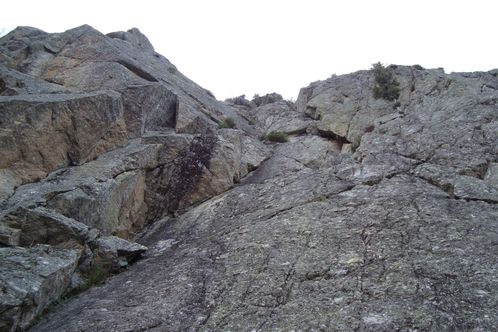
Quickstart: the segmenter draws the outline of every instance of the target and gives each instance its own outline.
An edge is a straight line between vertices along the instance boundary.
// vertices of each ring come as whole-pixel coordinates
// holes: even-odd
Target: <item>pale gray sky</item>
[[[427,68],[444,67],[446,72],[489,70],[498,67],[498,0],[422,0],[414,1],[392,0],[350,0],[346,1],[318,0],[293,1],[263,0],[242,1],[234,0],[117,1],[105,0],[68,1],[64,0],[25,0],[21,2],[7,1],[2,4],[2,19],[0,23],[0,33],[5,33],[20,25],[34,26],[48,32],[59,32],[84,24],[89,24],[104,33],[137,27],[148,36],[157,51],[165,56],[187,76],[211,91],[220,99],[245,94],[250,98],[255,93],[279,92],[287,98],[296,98],[300,88],[315,80],[324,79],[335,73],[340,74],[368,68],[375,62],[380,61],[387,64],[419,64]]]

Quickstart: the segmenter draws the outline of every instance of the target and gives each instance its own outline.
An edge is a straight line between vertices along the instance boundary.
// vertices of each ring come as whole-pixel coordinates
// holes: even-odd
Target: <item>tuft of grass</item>
[[[362,137],[360,136],[358,137],[357,137],[353,140],[352,145],[352,151],[355,152],[361,144]]]
[[[283,143],[288,142],[288,136],[286,133],[278,131],[272,131],[262,136],[262,139],[267,141]]]
[[[117,271],[113,271],[113,266],[112,262],[105,259],[96,259],[93,263],[92,267],[88,271],[84,272],[82,276],[84,281],[84,283],[78,291],[79,292],[83,291],[92,287],[96,285],[100,284],[116,272]]]
[[[233,119],[228,117],[229,118],[224,118],[219,124],[219,128],[236,128],[236,125]]]
[[[421,65],[417,64],[415,65],[412,66],[412,67],[417,70],[424,70],[424,69]]]

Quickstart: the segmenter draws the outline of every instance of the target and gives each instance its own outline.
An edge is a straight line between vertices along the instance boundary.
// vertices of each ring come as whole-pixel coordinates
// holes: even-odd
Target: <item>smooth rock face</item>
[[[52,302],[69,291],[83,288],[87,277],[98,272],[123,272],[58,306],[32,327],[31,331],[397,331],[498,331],[497,253],[498,233],[498,79],[495,72],[445,74],[441,69],[427,70],[401,66],[392,68],[400,85],[400,97],[394,102],[372,97],[373,75],[367,71],[332,77],[302,89],[295,105],[274,94],[227,105],[215,100],[210,93],[181,75],[171,63],[156,53],[148,41],[137,29],[103,35],[86,25],[60,34],[48,34],[33,28],[20,27],[0,40],[0,105],[8,116],[0,120],[6,158],[0,172],[0,239],[0,288],[1,330],[13,331],[25,328]],[[14,132],[60,140],[52,150],[10,135]],[[258,137],[269,131],[281,131],[290,135],[288,143],[261,142]],[[98,120],[100,115],[106,122],[84,130],[78,125]],[[237,128],[219,129],[222,119],[232,118]],[[80,112],[70,106],[75,103],[97,105]],[[63,121],[65,116],[77,119],[74,127]],[[50,114],[54,120],[41,121]]]
[[[103,151],[109,150],[123,144],[126,138],[125,125],[122,118],[119,95],[108,92],[100,94],[86,94],[82,95],[68,94],[26,96],[0,97],[0,113],[2,118],[0,132],[0,151],[3,157],[0,163],[0,168],[9,168],[15,171],[27,183],[41,178],[54,169],[68,165],[74,165],[81,164],[93,158]]]
[[[284,101],[280,101],[274,103],[266,104],[251,111],[256,122],[256,128],[263,134],[275,131],[283,132],[289,134],[300,134],[305,133],[307,129],[311,124],[312,120],[296,110],[292,104]]]

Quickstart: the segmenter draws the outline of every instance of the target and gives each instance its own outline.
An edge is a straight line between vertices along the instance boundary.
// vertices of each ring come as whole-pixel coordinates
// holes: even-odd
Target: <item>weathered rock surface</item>
[[[239,128],[252,129],[231,108],[219,102],[207,91],[185,77],[166,59],[155,52],[147,39],[136,29],[104,35],[89,26],[83,26],[58,34],[49,34],[33,28],[20,27],[3,37],[0,42],[2,85],[0,101],[0,145],[3,158],[0,162],[0,169],[12,170],[12,174],[1,174],[0,180],[10,186],[10,190],[4,189],[6,197],[17,184],[39,180],[57,168],[86,162],[106,151],[124,145],[127,138],[140,137],[144,132],[164,128],[174,128],[183,133],[205,133],[216,128],[223,117],[234,118]]]
[[[48,34],[33,28],[19,28],[0,40],[1,85],[0,109],[5,116],[0,123],[5,159],[0,170],[0,239],[1,247],[0,330],[24,329],[52,302],[70,290],[84,288],[85,279],[101,269],[121,273],[71,299],[44,317],[31,331],[274,331],[285,330],[338,331],[493,331],[498,329],[497,255],[498,232],[498,79],[495,72],[446,74],[441,69],[427,70],[401,66],[392,67],[400,86],[400,98],[392,102],[373,98],[374,77],[368,70],[327,79],[302,89],[295,107],[275,93],[250,101],[236,97],[230,105],[218,102],[206,91],[180,74],[174,66],[157,53],[138,29],[102,35],[87,25],[61,34]],[[290,135],[288,143],[263,143],[257,138],[268,131],[282,131]],[[237,129],[217,129],[225,118],[234,119]],[[101,116],[106,125],[88,127]],[[38,135],[42,144],[29,144]]]
[[[46,176],[49,171],[68,165],[74,165],[81,164],[96,157],[100,153],[123,144],[126,138],[125,122],[120,118],[119,95],[114,93],[87,94],[27,95],[8,97],[0,97],[1,129],[2,135],[0,145],[3,158],[0,162],[0,168],[16,170],[23,182],[32,182]]]
[[[268,104],[277,103],[275,102],[283,101],[283,97],[280,94],[276,93],[270,93],[263,96],[255,95],[251,102],[256,106],[259,107]]]
[[[98,256],[100,261],[105,260],[109,261],[114,268],[124,267],[138,259],[147,249],[147,247],[136,243],[132,243],[116,236],[109,236],[107,237],[100,237],[91,243],[94,248],[94,253]]]
[[[56,249],[47,245],[38,245],[29,249],[21,248],[0,248],[0,294],[1,300],[0,331],[12,331],[26,329],[31,323],[51,302],[56,300],[65,293],[71,282],[72,276],[75,270],[81,253],[75,250]]]
[[[372,79],[369,72],[360,72],[314,83],[300,92],[297,116],[310,123],[300,135],[291,137],[289,143],[265,145],[272,150],[270,158],[235,187],[177,216],[163,219],[140,237],[142,243],[150,248],[145,258],[104,285],[90,290],[50,315],[32,331],[110,330],[265,331],[281,330],[344,331],[492,331],[498,328],[497,253],[494,249],[498,243],[497,170],[498,80],[493,72],[445,75],[441,70],[421,70],[400,66],[394,69],[402,90],[398,103],[374,99],[371,92]],[[280,102],[244,111],[251,112],[280,108]],[[285,123],[286,117],[278,113],[278,123]]]
[[[285,101],[280,101],[274,103],[266,104],[251,110],[256,123],[255,127],[263,134],[273,131],[283,132],[287,134],[300,134],[305,133],[308,128],[312,123],[312,119],[297,111],[293,105]]]
[[[99,281],[111,272],[118,272],[139,258],[147,248],[131,240],[148,224],[226,191],[269,156],[270,152],[262,143],[247,135],[255,130],[234,109],[216,100],[213,95],[184,76],[166,59],[155,52],[147,38],[136,29],[104,35],[87,25],[58,34],[48,34],[35,28],[19,27],[0,40],[0,189],[0,245],[12,247],[5,255],[12,260],[41,245],[48,250],[72,250],[79,253],[71,269],[53,267],[55,272],[72,281],[45,285],[48,290],[37,294],[37,301],[25,300],[24,293],[9,292],[1,301],[2,313],[11,317],[2,322],[1,330],[25,329],[51,303],[70,291],[87,288],[91,282]],[[228,132],[218,131],[218,123],[228,117],[232,118],[239,128]],[[15,285],[17,276],[6,273],[2,282]],[[26,260],[26,269],[36,261]]]

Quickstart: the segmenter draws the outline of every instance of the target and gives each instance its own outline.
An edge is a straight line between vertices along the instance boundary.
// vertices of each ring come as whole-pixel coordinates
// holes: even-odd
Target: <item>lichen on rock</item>
[[[182,75],[168,60],[156,53],[147,38],[136,29],[104,35],[87,25],[58,34],[48,34],[33,28],[18,28],[0,40],[0,114],[0,151],[4,157],[0,162],[0,303],[0,330],[15,331],[31,327],[32,331],[129,331],[134,330],[209,331],[271,331],[275,330],[370,331],[498,331],[496,262],[498,182],[498,81],[496,71],[446,74],[440,69],[422,69],[417,66],[389,66],[389,71],[400,85],[397,99],[375,97],[376,78],[373,71],[362,71],[315,82],[302,89],[296,103],[284,101],[278,93],[247,100],[243,97],[224,103]],[[259,139],[272,130],[284,134],[288,141],[276,144]],[[84,292],[38,318],[51,303],[77,291]],[[225,119],[232,119],[234,126],[218,126]]]

